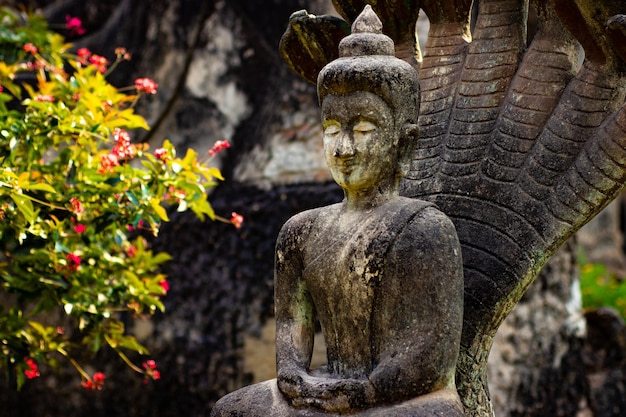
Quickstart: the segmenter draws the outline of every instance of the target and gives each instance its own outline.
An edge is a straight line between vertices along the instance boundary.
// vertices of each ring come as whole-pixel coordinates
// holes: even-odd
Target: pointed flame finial
[[[382,23],[370,5],[366,5],[364,9],[354,22],[352,26],[352,34],[342,39],[339,45],[339,57],[375,55],[389,55],[394,56],[394,44],[392,39],[382,33]]]
[[[370,5],[366,5],[364,9],[361,13],[352,24],[352,33],[365,33],[382,34],[382,28],[383,26],[381,21],[374,11]]]

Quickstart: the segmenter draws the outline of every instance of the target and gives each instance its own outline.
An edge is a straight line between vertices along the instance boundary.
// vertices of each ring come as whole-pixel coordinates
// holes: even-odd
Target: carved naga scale
[[[396,42],[396,55],[418,68],[421,80],[420,137],[409,175],[403,180],[402,193],[407,196],[432,201],[454,221],[463,249],[465,284],[464,326],[456,382],[468,416],[493,415],[486,384],[486,362],[496,330],[555,251],[622,190],[626,176],[626,0],[531,0],[479,0],[474,29],[470,32],[471,0],[332,0],[341,18],[296,12],[281,42],[282,59],[297,73],[314,85],[320,68],[337,57],[337,45],[366,4],[370,4],[383,22],[383,31]],[[423,60],[415,38],[416,22],[421,8],[431,23]],[[528,45],[527,24],[529,5],[538,15],[538,28]]]

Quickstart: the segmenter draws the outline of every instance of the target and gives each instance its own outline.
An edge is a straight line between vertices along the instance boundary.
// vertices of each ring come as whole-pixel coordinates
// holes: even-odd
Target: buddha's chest
[[[360,247],[362,242],[354,242],[354,238],[340,242],[336,242],[320,257],[305,258],[304,278],[314,304],[323,331],[327,349],[329,370],[334,373],[348,377],[360,377],[367,374],[371,369],[373,358],[371,350],[372,342],[372,316],[375,306],[377,288],[373,281],[365,279],[367,266],[363,264]]]
[[[375,239],[358,230],[351,231],[339,230],[326,231],[325,235],[334,237],[327,240],[324,245],[316,245],[304,251],[304,277],[308,287],[315,299],[341,302],[345,304],[358,304],[362,307],[369,307],[375,286],[383,273],[379,267],[380,260],[375,255],[373,248]]]
[[[326,234],[337,238],[327,241],[325,245],[310,249],[305,251],[304,264],[304,278],[323,326],[334,327],[336,332],[345,334],[355,332],[363,333],[363,329],[371,327],[369,322],[373,310],[378,283],[382,276],[382,272],[371,264],[379,261],[372,254],[372,239],[358,229],[348,234],[342,233]],[[346,329],[339,329],[345,325],[337,323],[345,323]],[[336,320],[339,316],[343,320]]]

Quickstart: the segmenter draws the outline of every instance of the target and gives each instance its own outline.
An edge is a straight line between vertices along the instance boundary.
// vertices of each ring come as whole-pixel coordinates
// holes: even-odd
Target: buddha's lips
[[[356,160],[353,158],[349,158],[347,159],[338,159],[336,160],[336,164],[337,168],[343,171],[346,170],[352,170],[357,164]]]

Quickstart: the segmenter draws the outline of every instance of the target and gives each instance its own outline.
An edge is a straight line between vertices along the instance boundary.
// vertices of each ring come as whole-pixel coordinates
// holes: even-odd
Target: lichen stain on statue
[[[347,414],[361,416],[463,416],[463,408],[455,387],[455,371],[461,335],[463,311],[463,273],[460,244],[452,222],[431,203],[399,196],[399,181],[409,168],[411,153],[418,137],[419,87],[418,74],[412,66],[394,57],[394,42],[381,32],[381,21],[367,5],[352,27],[352,34],[340,42],[338,58],[324,67],[318,76],[318,93],[321,105],[325,156],[333,178],[344,189],[345,199],[340,203],[300,213],[289,220],[279,234],[276,250],[275,269],[277,379],[245,387],[222,398],[212,410],[211,416],[319,416]],[[319,369],[309,369],[316,321],[320,322],[327,347],[327,365]]]

